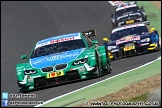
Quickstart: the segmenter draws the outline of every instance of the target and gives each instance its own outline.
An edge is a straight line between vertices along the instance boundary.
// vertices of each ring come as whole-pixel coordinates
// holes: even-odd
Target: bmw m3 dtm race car
[[[116,59],[125,57],[138,54],[144,53],[152,51],[157,51],[162,48],[161,47],[159,41],[159,36],[158,31],[155,30],[155,28],[151,28],[151,30],[148,29],[146,25],[146,24],[139,22],[140,23],[135,23],[130,25],[126,25],[113,29],[110,37],[110,41],[108,38],[104,38],[102,39],[106,42],[103,43],[106,47],[108,50],[108,55],[109,55],[111,60],[115,60]]]
[[[146,21],[149,26],[149,20],[148,22],[147,20],[147,16],[144,9],[142,8],[144,7],[139,8],[137,4],[135,3],[137,2],[130,2],[128,3],[124,3],[117,5],[115,10],[115,14],[112,13],[110,16],[112,24],[112,26],[113,28],[128,24],[132,24],[133,23]]]
[[[104,74],[109,73],[113,70],[112,69],[109,57],[106,50],[105,46],[99,46],[97,40],[93,40],[89,37],[96,36],[96,34],[95,30],[89,30],[89,31],[66,34],[45,39],[37,42],[32,51],[31,52],[30,56],[28,58],[26,55],[22,55],[20,59],[25,59],[28,61],[25,63],[19,63],[16,65],[16,69],[17,81],[19,88],[19,92],[30,91],[28,90],[36,89],[47,86],[60,84],[62,83],[79,80],[85,79],[93,77],[98,77]]]

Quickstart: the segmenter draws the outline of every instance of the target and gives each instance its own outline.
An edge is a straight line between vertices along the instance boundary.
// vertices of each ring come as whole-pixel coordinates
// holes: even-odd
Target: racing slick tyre
[[[101,75],[101,70],[99,62],[99,56],[97,52],[96,53],[97,57],[96,58],[97,66],[96,64],[97,71],[96,69],[97,73],[97,77],[100,77]]]
[[[107,68],[108,74],[111,74],[112,72],[112,68],[110,64],[108,62],[107,64]]]
[[[101,76],[101,72],[99,64],[97,66],[97,77],[100,77]]]
[[[106,64],[106,69],[103,69],[103,72],[106,73],[110,74],[112,70],[112,69],[109,63]]]
[[[112,70],[110,63],[107,61],[106,65],[106,69],[102,69],[103,74],[104,73],[106,73],[110,74]],[[108,53],[106,53],[106,57],[109,57]],[[107,48],[105,47],[106,52],[108,52]],[[110,60],[111,62],[111,59]]]
[[[109,62],[107,62],[106,67],[107,67],[106,70],[108,73],[109,75],[111,73],[112,69],[111,65],[110,64],[111,58]],[[108,52],[107,49],[108,48],[105,48],[106,52]],[[108,53],[106,53],[106,57],[108,57]]]
[[[161,48],[159,41],[155,44],[157,44],[157,48],[156,46],[155,51],[159,51]]]

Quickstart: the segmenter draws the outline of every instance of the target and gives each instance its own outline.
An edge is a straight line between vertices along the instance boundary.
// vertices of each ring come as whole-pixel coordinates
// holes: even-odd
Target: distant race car
[[[96,36],[96,34],[95,30],[90,30],[85,32],[80,32],[62,35],[53,37],[39,41],[37,43],[33,49],[29,58],[28,59],[26,55],[21,55],[21,59],[27,59],[27,63],[20,63],[16,65],[16,68],[17,80],[20,92],[22,92],[46,86],[59,84],[76,80],[80,80],[89,78],[94,77],[98,77],[104,74],[111,73],[112,69],[110,60],[107,54],[107,52],[105,46],[99,46],[97,40],[93,40],[89,37]]]
[[[142,8],[144,7],[139,8],[137,4],[135,3],[137,2],[131,2],[127,3],[123,3],[118,5],[116,5],[115,14],[112,13],[110,16],[112,24],[112,26],[113,28],[118,27],[124,25],[130,24],[138,22],[142,22],[146,21],[144,22],[148,24],[148,25],[150,24],[148,20],[147,22],[147,16],[144,9]]]
[[[159,35],[155,28],[151,28],[151,30],[150,31],[144,23],[138,22],[140,23],[135,23],[130,25],[126,25],[113,29],[110,37],[110,41],[108,38],[104,38],[102,39],[106,42],[103,43],[106,47],[108,50],[108,54],[111,60],[119,59],[125,57],[138,54],[144,53],[152,51],[157,51],[161,48],[159,40]]]

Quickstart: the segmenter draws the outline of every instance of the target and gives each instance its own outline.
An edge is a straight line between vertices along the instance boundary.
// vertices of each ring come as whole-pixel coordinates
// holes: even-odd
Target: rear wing
[[[90,37],[97,36],[96,34],[96,30],[94,29],[95,30],[90,30],[82,32],[82,34],[90,38]]]

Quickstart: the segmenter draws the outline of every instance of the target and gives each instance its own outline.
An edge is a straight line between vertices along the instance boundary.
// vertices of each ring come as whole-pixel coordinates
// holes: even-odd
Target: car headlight
[[[80,59],[73,62],[74,65],[77,65],[86,63],[88,60],[88,58],[82,58],[84,59]]]
[[[150,38],[144,38],[146,39],[142,39],[141,42],[149,42],[150,40]]]
[[[25,70],[24,73],[25,75],[29,75],[37,73],[37,71],[33,70]]]
[[[118,47],[116,46],[108,46],[108,50],[114,49]]]

